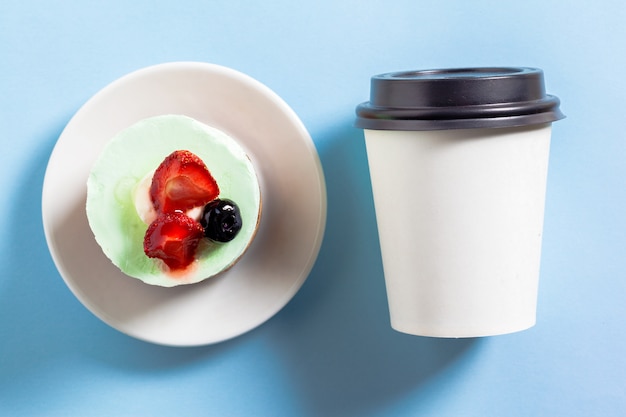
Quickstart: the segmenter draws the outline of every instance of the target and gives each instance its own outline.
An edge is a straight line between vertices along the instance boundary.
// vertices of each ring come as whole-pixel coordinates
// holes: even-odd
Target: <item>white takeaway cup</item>
[[[563,118],[558,99],[545,93],[543,71],[531,68],[467,68],[391,73],[372,77],[370,101],[357,106],[357,126],[364,130],[392,329],[409,334],[437,337],[474,337],[504,334],[523,330],[535,325],[547,173],[552,122]]]

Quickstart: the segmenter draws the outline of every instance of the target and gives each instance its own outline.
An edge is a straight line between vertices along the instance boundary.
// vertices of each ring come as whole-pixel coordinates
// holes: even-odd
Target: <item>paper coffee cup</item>
[[[563,118],[558,99],[545,93],[543,71],[531,68],[468,68],[389,73],[372,77],[370,101],[358,106],[356,126],[364,129],[392,328],[409,334],[438,337],[474,337],[509,333],[527,329],[535,324],[547,172],[552,122]]]

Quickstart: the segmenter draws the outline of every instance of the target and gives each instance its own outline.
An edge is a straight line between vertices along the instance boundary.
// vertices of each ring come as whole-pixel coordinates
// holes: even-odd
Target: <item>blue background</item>
[[[626,2],[617,1],[393,1],[244,2],[187,0],[169,1],[3,1],[0,7],[0,339],[0,415],[167,416],[626,416],[626,237],[626,148],[623,105],[626,94]],[[259,328],[233,340],[201,348],[169,348],[136,341],[101,323],[71,295],[53,264],[44,239],[41,220],[41,191],[46,162],[59,135],[76,110],[95,93],[121,75],[153,64],[184,60],[204,61],[228,66],[251,75],[277,92],[299,114],[318,148],[328,186],[328,224],[319,259],[303,288],[281,312]],[[557,95],[568,118],[554,124],[548,188],[537,326],[527,331],[493,338],[445,340],[408,336],[390,329],[367,164],[362,132],[352,127],[355,106],[368,98],[370,75],[397,70],[486,65],[535,66],[545,70],[548,92]]]

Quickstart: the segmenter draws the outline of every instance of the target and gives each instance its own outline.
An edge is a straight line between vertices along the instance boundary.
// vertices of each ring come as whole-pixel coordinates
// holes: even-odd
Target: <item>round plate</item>
[[[323,172],[314,144],[299,118],[285,102],[268,88],[250,77],[228,68],[206,63],[183,62],[157,65],[134,72],[112,83],[89,100],[68,123],[51,154],[44,181],[42,200],[43,226],[52,258],[70,290],[92,313],[111,326],[135,338],[163,345],[194,346],[216,343],[238,336],[260,325],[277,313],[295,294],[306,279],[317,257],[323,236],[326,218],[326,193]],[[245,256],[231,269],[202,283],[171,288],[150,286],[125,275],[107,259],[94,239],[85,215],[86,181],[91,167],[104,146],[117,132],[144,118],[162,114],[183,114],[220,129],[239,141],[253,161],[260,181],[263,210],[258,232]]]

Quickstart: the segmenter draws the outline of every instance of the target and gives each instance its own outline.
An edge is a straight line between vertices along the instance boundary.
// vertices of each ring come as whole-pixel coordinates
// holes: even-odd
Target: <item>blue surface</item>
[[[0,4],[0,170],[0,415],[183,416],[626,416],[626,148],[623,103],[626,92],[626,4],[622,0],[597,2],[528,0],[523,2],[471,1],[384,1],[246,2],[181,0],[176,2],[132,1],[87,2],[74,0],[51,2],[24,0]],[[49,256],[42,230],[40,208],[45,165],[57,138],[75,111],[92,95],[119,76],[148,65],[179,60],[205,61],[228,66],[253,76],[280,94],[299,114],[316,143],[327,177],[329,213],[326,235],[317,264],[300,292],[279,314],[258,329],[233,340],[213,346],[183,349],[161,347],[134,340],[101,323],[70,294]],[[483,339],[444,340],[407,336],[389,328],[380,256],[362,132],[352,127],[355,105],[367,99],[370,75],[397,70],[484,65],[520,65],[544,68],[549,92],[560,97],[567,119],[554,125],[549,177],[537,326],[525,332]]]

